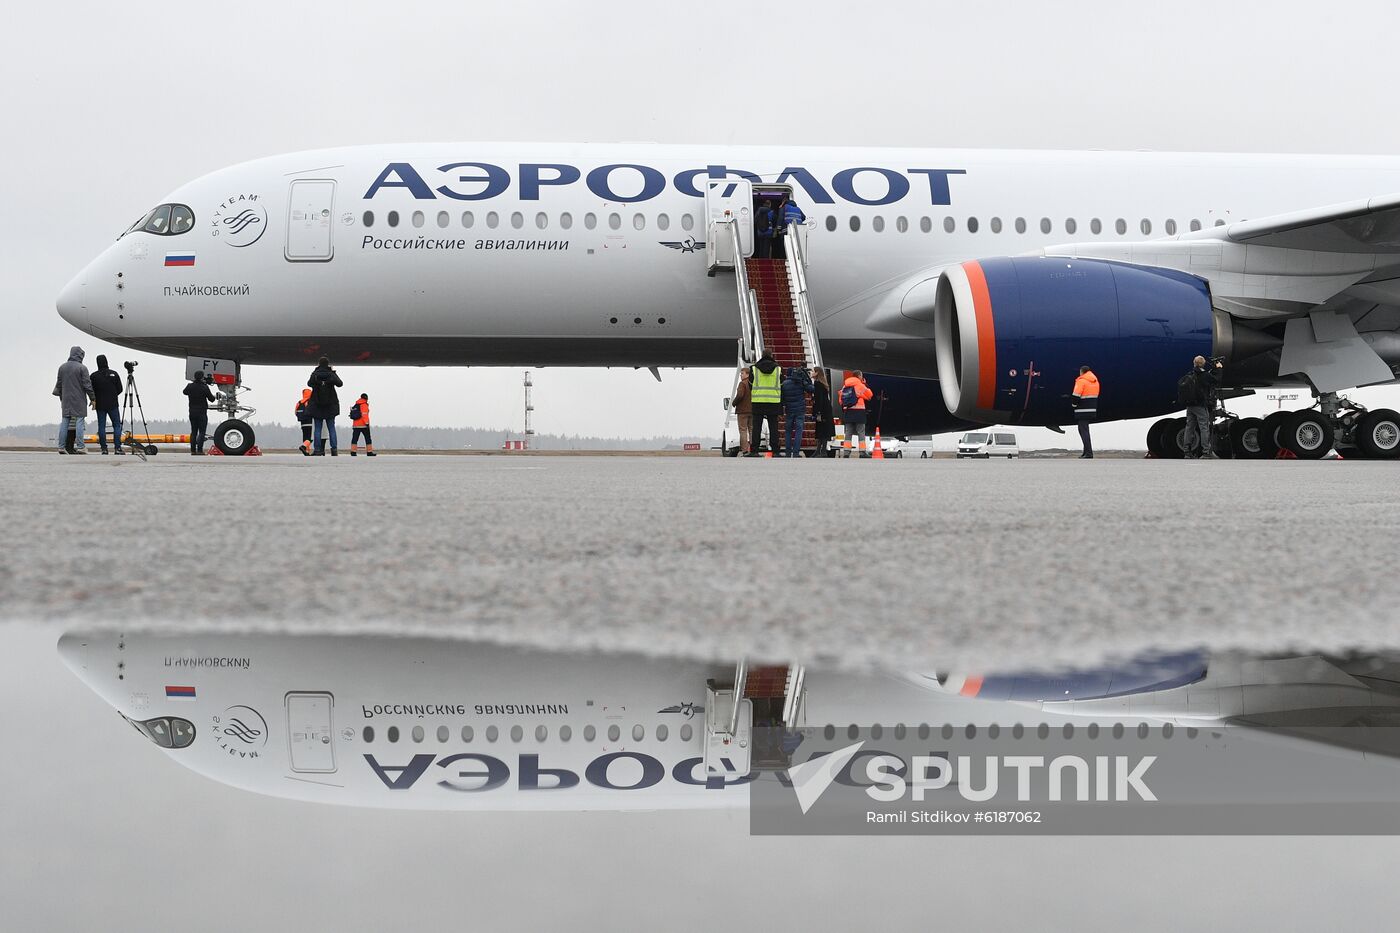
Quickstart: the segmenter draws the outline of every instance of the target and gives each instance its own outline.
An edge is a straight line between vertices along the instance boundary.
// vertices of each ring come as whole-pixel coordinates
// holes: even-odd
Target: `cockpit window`
[[[172,205],[169,233],[174,236],[190,230],[194,223],[194,214],[186,205]]]
[[[144,232],[159,234],[165,234],[169,232],[171,205],[166,204],[158,207],[149,215],[143,228]]]
[[[186,720],[173,717],[165,717],[142,721],[136,721],[123,716],[134,728],[160,747],[170,749],[179,749],[187,747],[193,743],[196,733],[194,725]]]
[[[193,228],[196,216],[188,206],[181,204],[162,204],[150,211],[130,227],[122,236],[138,231],[158,235],[170,236],[183,234]]]

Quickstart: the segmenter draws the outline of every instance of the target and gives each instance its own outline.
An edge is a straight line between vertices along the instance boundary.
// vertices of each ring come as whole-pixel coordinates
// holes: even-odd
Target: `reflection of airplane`
[[[893,735],[929,738],[931,728],[992,724],[1163,723],[1220,728],[1236,725],[1266,727],[1306,739],[1311,728],[1346,725],[1351,741],[1324,740],[1396,757],[1400,748],[1376,748],[1365,726],[1400,722],[1400,667],[1303,659],[1206,661],[1198,654],[1181,654],[1065,676],[966,677],[915,674],[866,676],[811,672],[795,666],[749,668],[626,656],[550,654],[459,642],[375,638],[68,634],[58,644],[65,663],[142,734],[182,764],[219,781],[265,794],[319,802],[420,809],[644,809],[743,806],[753,780],[786,780],[787,768],[804,763],[803,737],[878,725]]]
[[[1102,419],[1157,416],[1176,410],[1176,382],[1195,355],[1226,357],[1231,386],[1306,385],[1319,409],[1234,427],[1239,452],[1254,457],[1283,442],[1301,457],[1322,456],[1335,443],[1374,458],[1400,455],[1400,415],[1347,404],[1338,391],[1391,381],[1400,351],[1400,196],[1400,161],[1384,158],[1166,154],[518,144],[453,144],[336,149],[273,157],[224,169],[179,187],[83,269],[58,297],[59,314],[87,333],[127,346],[188,359],[191,370],[220,363],[220,408],[237,413],[238,364],[309,364],[324,353],[340,364],[727,366],[733,361],[741,320],[734,286],[707,274],[739,256],[754,253],[753,202],[793,194],[813,220],[802,229],[811,322],[827,364],[865,369],[891,401],[879,415],[886,435],[930,434],[970,423],[1061,425],[1072,418],[1065,395],[1081,363],[1091,363],[1107,388],[1098,404]],[[236,441],[221,426],[215,441],[236,453],[251,445],[252,430],[240,422]],[[1170,453],[1168,424],[1149,434],[1149,446]]]

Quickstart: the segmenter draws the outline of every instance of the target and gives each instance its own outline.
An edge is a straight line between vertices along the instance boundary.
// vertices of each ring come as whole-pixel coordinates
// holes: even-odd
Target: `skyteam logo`
[[[253,245],[261,238],[267,226],[267,215],[258,194],[242,194],[227,198],[217,207],[213,215],[211,231],[212,235],[230,246],[241,248]]]
[[[232,757],[245,760],[259,758],[268,740],[268,729],[265,719],[257,710],[245,705],[230,706],[220,715],[212,717],[212,730],[217,745]]]

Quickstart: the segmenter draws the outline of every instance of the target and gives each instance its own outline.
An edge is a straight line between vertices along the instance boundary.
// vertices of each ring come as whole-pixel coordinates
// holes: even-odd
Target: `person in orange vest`
[[[309,409],[309,405],[312,392],[311,388],[304,388],[300,399],[294,408],[294,413],[300,426],[302,435],[302,442],[300,448],[301,453],[305,456],[311,456],[312,416]]]
[[[1083,365],[1075,382],[1072,395],[1074,414],[1083,448],[1080,459],[1093,459],[1093,454],[1089,425],[1097,417],[1097,403],[1100,390],[1099,381],[1088,365]]]
[[[864,440],[866,428],[866,401],[873,397],[873,393],[863,380],[863,373],[859,370],[853,370],[845,380],[838,394],[838,401],[841,406],[846,440],[856,450]],[[852,450],[846,449],[843,456],[849,457]]]
[[[350,451],[352,457],[357,456],[357,446],[359,438],[363,435],[366,445],[366,454],[370,457],[376,456],[373,445],[370,429],[370,412],[368,395],[363,393],[351,407],[349,414],[352,421],[352,440]]]

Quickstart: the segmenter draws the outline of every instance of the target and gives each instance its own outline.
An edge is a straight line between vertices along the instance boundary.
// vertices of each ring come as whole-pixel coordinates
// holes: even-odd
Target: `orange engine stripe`
[[[984,678],[980,676],[967,676],[959,693],[963,696],[974,697],[978,695],[982,686]]]
[[[972,293],[977,329],[979,377],[977,404],[979,409],[990,410],[994,407],[996,379],[996,358],[995,331],[990,297],[985,275],[977,261],[963,262],[963,268],[967,275]]]

